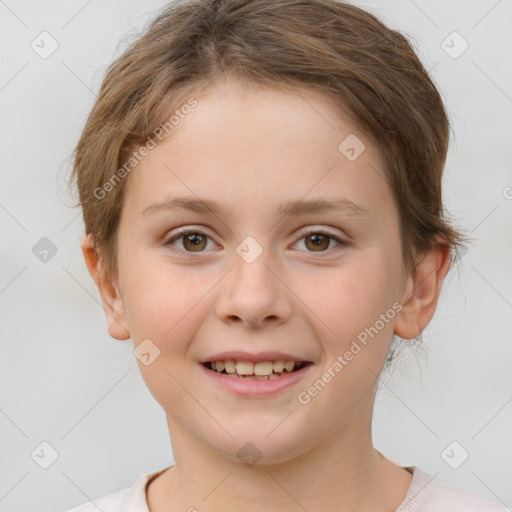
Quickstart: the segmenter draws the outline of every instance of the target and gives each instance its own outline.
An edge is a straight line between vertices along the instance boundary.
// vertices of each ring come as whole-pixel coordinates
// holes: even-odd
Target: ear
[[[416,275],[407,277],[401,302],[403,308],[397,315],[393,332],[404,339],[411,339],[417,337],[429,323],[435,312],[443,280],[449,270],[451,253],[450,248],[438,243],[416,266]]]
[[[125,340],[130,337],[130,333],[126,327],[125,310],[123,301],[116,282],[108,278],[104,280],[101,279],[101,263],[95,248],[92,236],[91,234],[85,234],[81,243],[82,250],[87,267],[97,286],[100,294],[104,311],[107,319],[108,327],[108,331],[111,337],[120,340]]]

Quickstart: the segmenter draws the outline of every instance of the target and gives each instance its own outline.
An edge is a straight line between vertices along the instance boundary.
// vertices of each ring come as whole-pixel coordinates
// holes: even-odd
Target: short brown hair
[[[385,173],[399,211],[404,270],[414,275],[417,255],[426,253],[437,243],[457,249],[467,238],[447,222],[442,201],[441,184],[448,146],[450,125],[439,93],[405,36],[387,27],[372,14],[346,2],[331,0],[180,0],[167,5],[120,57],[111,64],[75,150],[70,184],[76,179],[86,232],[92,234],[101,261],[103,278],[117,276],[116,240],[127,176],[117,183],[113,182],[134,149],[147,143],[152,134],[187,97],[224,77],[231,77],[273,86],[309,87],[326,95],[338,111],[347,115],[378,148],[385,164]]]

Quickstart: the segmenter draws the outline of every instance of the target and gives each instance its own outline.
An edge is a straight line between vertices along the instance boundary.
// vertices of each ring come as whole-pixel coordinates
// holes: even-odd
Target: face
[[[250,441],[267,461],[286,461],[341,433],[369,431],[377,380],[386,359],[398,309],[404,292],[398,213],[377,150],[361,132],[334,114],[334,109],[320,93],[303,90],[300,95],[283,89],[241,85],[229,80],[194,96],[198,103],[182,120],[169,139],[155,147],[130,174],[118,232],[118,285],[122,308],[117,311],[127,328],[135,348],[145,341],[146,362],[136,360],[148,388],[166,412],[171,431],[184,432],[205,449],[235,459],[240,448]],[[245,392],[234,390],[226,380],[232,378],[215,376],[200,363],[227,351],[242,351],[255,356],[265,352],[282,352],[295,360],[310,362],[293,379],[280,390],[256,392],[257,380],[244,380]],[[161,205],[178,197],[213,203],[204,211]],[[331,201],[339,206],[331,209],[301,208],[285,212],[284,207],[296,201]]]

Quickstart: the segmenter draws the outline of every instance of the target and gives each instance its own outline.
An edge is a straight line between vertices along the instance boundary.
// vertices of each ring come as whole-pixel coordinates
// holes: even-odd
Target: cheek
[[[207,272],[199,273],[196,269],[173,266],[163,261],[150,264],[134,264],[126,274],[126,297],[129,327],[135,344],[146,338],[151,339],[159,348],[162,354],[176,355],[185,353],[187,340],[193,339],[194,333],[200,325],[198,318],[205,318],[210,309],[208,292],[218,281],[218,276]]]
[[[186,302],[179,279],[175,276],[169,274],[169,269],[145,260],[143,251],[131,250],[127,247],[119,258],[119,270],[123,291],[123,295],[128,323],[134,344],[139,343],[142,339],[149,338],[159,344],[165,332],[164,328],[168,331],[185,313]]]
[[[395,311],[392,307],[396,297],[394,279],[398,266],[390,263],[388,253],[377,248],[356,255],[336,270],[331,269],[322,286],[310,286],[309,291],[304,288],[303,294],[308,297],[307,303],[318,316],[324,326],[319,334],[325,341],[331,356],[348,350],[353,340],[366,341],[375,339],[386,340],[392,336]],[[386,350],[385,343],[379,343],[380,347],[374,348],[379,355]]]

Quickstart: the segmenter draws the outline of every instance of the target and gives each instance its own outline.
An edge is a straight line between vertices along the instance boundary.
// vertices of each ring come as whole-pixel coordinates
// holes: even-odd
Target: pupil
[[[313,234],[315,235],[311,235],[308,237],[313,244],[313,247],[321,247],[323,243],[324,248],[326,248],[325,243],[327,240],[327,245],[328,247],[328,243],[327,236],[322,234]]]
[[[187,242],[191,242],[194,248],[195,247],[199,247],[199,244],[201,244],[203,236],[199,234],[195,233],[193,233],[185,236],[184,240]]]

